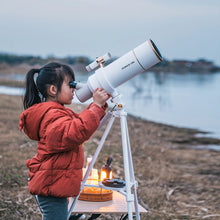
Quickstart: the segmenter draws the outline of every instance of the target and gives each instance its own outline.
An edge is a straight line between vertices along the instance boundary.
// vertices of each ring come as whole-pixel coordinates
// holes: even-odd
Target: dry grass
[[[12,87],[21,87],[21,88],[25,86],[24,82],[22,81],[14,80],[10,79],[0,78],[0,85],[2,85]]]
[[[141,219],[220,219],[220,213],[219,209],[220,199],[220,153],[215,151],[205,150],[196,150],[191,148],[192,145],[197,145],[207,143],[216,143],[220,144],[220,140],[204,138],[195,138],[194,134],[198,131],[187,129],[183,129],[145,121],[128,116],[128,123],[135,174],[136,179],[139,185],[138,190],[138,200],[141,205],[149,210],[149,213],[141,216]],[[28,171],[25,165],[26,159],[31,158],[36,152],[36,143],[31,141],[18,130],[18,124],[19,116],[22,111],[22,97],[0,95],[0,163],[1,167],[0,180],[1,191],[0,192],[0,219],[29,219],[40,220],[41,216],[35,201],[32,196],[28,193],[27,184]],[[108,137],[96,163],[95,167],[99,168],[106,160],[108,155],[113,155],[113,160],[112,166],[115,177],[119,178],[123,178],[123,167],[121,145],[120,125],[117,118]],[[89,141],[84,146],[86,156],[93,154],[101,137],[103,132],[104,127],[101,131],[97,131]],[[104,215],[98,219],[119,219],[118,215]],[[71,106],[75,111],[80,112],[83,107],[79,105],[75,106]]]

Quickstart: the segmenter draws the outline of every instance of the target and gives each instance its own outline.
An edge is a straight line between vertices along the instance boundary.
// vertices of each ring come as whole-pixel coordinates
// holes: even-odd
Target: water
[[[126,83],[129,85],[121,85],[120,92],[124,95],[124,99],[127,107],[127,111],[132,114],[150,120],[177,126],[199,129],[203,131],[210,132],[209,136],[220,138],[220,124],[219,120],[220,116],[220,73],[212,74],[208,73],[204,74],[189,73],[185,74],[165,73],[158,74],[152,73],[145,73],[139,75]]]
[[[13,95],[23,95],[24,93],[24,89],[22,88],[17,88],[5,86],[0,86],[0,94]]]
[[[220,138],[220,124],[219,120],[220,116],[220,73],[187,73],[183,74],[169,73],[155,73],[149,72],[140,74],[117,88],[117,89],[123,96],[123,100],[125,103],[127,112],[133,115],[149,120],[162,123],[183,127],[199,129],[199,130],[209,132],[208,136]],[[0,93],[15,95],[23,95],[23,90],[16,88],[12,88],[0,86]],[[88,77],[89,76],[77,75],[76,78],[82,82],[86,82]]]

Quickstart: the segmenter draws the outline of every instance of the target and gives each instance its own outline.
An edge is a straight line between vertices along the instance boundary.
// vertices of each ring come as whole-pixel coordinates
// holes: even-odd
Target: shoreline
[[[165,123],[163,123],[147,120],[140,117],[135,116],[128,114],[133,120],[137,119],[149,124],[151,124],[155,126],[168,129],[173,130],[178,130],[180,134],[177,136],[179,137],[172,141],[175,143],[184,144],[191,144],[196,146],[202,145],[200,146],[211,145],[215,145],[219,146],[219,151],[220,149],[220,138],[210,137],[207,135],[211,132],[201,131],[202,130],[186,127],[184,127],[172,125]],[[183,136],[186,135],[185,137]]]

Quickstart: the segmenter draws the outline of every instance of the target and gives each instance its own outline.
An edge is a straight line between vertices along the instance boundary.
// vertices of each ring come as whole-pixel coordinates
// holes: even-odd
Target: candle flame
[[[105,170],[102,170],[101,173],[100,177],[101,176],[100,178],[102,182],[106,177],[107,179],[107,174]],[[113,177],[113,175],[112,170],[109,175],[109,178],[112,179]]]

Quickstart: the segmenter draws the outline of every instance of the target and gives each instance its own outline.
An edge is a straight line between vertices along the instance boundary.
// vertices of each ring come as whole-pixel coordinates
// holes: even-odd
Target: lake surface
[[[146,72],[138,75],[117,88],[117,90],[123,95],[123,99],[128,113],[148,120],[183,127],[192,128],[200,129],[198,130],[209,132],[208,136],[220,138],[220,73],[185,73],[181,74],[171,73],[158,73]],[[23,90],[16,88],[11,88],[0,86],[0,93],[15,95],[22,95]],[[88,77],[89,76],[77,75],[76,76],[77,81],[86,82]]]
[[[146,119],[158,122],[184,127],[194,128],[213,133],[208,136],[220,137],[220,73],[212,74],[203,74],[189,73],[185,74],[165,73],[161,74],[149,73],[145,73],[138,76],[131,81],[126,82],[130,85],[124,86],[123,84],[120,90],[123,95],[124,93],[124,99],[126,103],[128,112]]]

